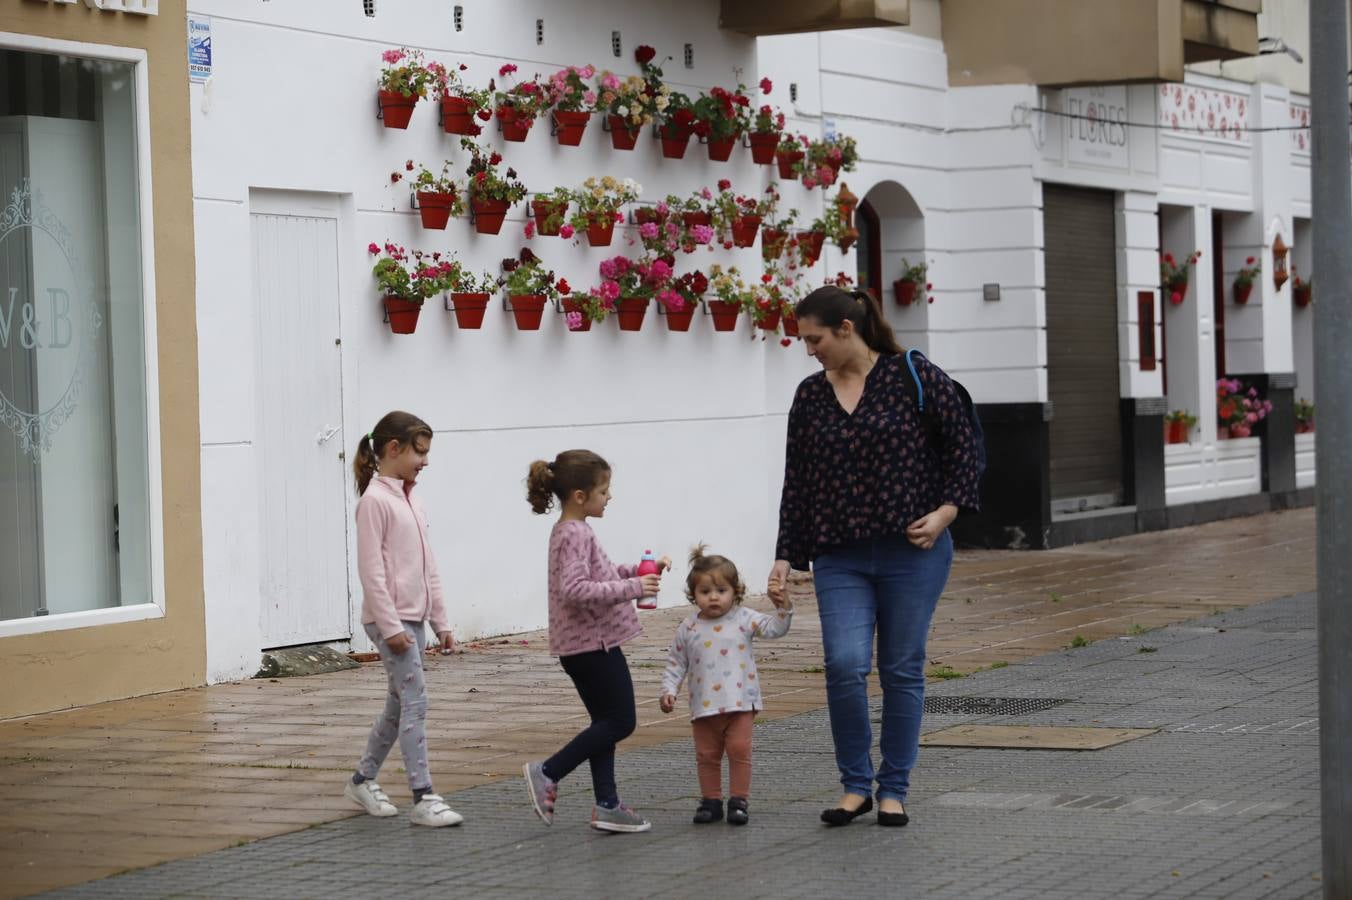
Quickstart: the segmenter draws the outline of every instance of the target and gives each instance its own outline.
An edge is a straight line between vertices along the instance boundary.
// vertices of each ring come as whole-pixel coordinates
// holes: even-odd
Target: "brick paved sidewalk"
[[[128,700],[0,724],[0,896],[22,895],[305,828],[352,814],[336,789],[352,766],[385,688],[378,664],[357,671],[278,681],[253,681]],[[933,674],[950,676],[1053,652],[1079,638],[1095,641],[1314,589],[1314,515],[1306,509],[1045,552],[962,552],[936,617],[930,645]],[[544,755],[578,729],[586,716],[538,632],[482,644],[460,657],[429,660],[431,762],[438,790],[446,794],[514,775],[522,761]],[[767,721],[823,706],[818,623],[809,583],[794,590],[800,612],[787,639],[762,644],[759,656],[767,691]],[[686,608],[645,613],[645,636],[628,647],[640,700],[638,733],[625,744],[632,751],[686,737],[687,725],[680,716],[664,716],[656,709],[656,688],[669,635]],[[397,803],[407,804],[407,793],[393,759],[382,779]]]

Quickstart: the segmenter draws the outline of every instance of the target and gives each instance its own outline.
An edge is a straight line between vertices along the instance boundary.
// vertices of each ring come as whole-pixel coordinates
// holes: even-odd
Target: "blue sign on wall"
[[[187,20],[188,26],[188,65],[190,81],[197,82],[205,82],[212,74],[212,54],[211,21],[209,17],[189,15]]]

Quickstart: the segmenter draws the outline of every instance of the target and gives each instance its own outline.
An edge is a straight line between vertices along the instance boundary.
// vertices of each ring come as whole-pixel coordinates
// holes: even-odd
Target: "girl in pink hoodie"
[[[408,413],[396,411],[386,415],[359,442],[353,466],[359,499],[356,509],[358,568],[362,589],[362,622],[384,665],[389,688],[384,709],[373,725],[365,751],[343,795],[374,816],[394,816],[398,811],[374,779],[396,739],[399,743],[414,803],[410,818],[414,824],[439,827],[459,824],[463,820],[433,790],[428,766],[425,720],[427,702],[422,663],[426,640],[425,623],[430,620],[444,655],[455,651],[456,643],[447,620],[438,572],[428,539],[426,513],[411,493],[419,474],[426,467],[433,433],[427,423]]]

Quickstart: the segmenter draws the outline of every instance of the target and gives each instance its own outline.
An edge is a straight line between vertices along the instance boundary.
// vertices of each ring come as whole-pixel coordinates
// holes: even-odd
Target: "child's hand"
[[[665,713],[671,713],[674,709],[677,699],[673,694],[663,694],[660,699],[660,708]]]
[[[776,560],[773,565],[768,579],[767,592],[770,598],[777,608],[781,606],[786,597],[787,580],[790,572],[790,566],[787,560]]]
[[[642,591],[642,597],[655,597],[658,593],[660,586],[660,575],[644,575],[639,577]]]
[[[413,646],[413,641],[406,632],[402,631],[384,640],[386,644],[392,653],[399,655],[403,654]]]
[[[782,590],[776,594],[772,594],[770,598],[775,608],[780,609],[788,608],[790,604],[788,597]]]
[[[445,655],[458,654],[462,652],[462,648],[455,639],[452,631],[446,630],[437,634],[440,642],[440,654]]]
[[[664,554],[657,562],[659,574],[664,571],[671,568],[672,564],[671,558]]]

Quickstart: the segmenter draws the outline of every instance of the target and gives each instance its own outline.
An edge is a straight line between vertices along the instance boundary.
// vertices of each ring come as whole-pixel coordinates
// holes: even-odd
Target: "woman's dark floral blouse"
[[[926,411],[921,415],[915,397],[915,384],[903,355],[882,355],[867,376],[862,394],[853,415],[845,413],[823,371],[809,376],[800,383],[788,416],[786,459],[776,558],[788,560],[794,569],[808,570],[809,562],[828,549],[858,539],[902,533],[909,524],[947,503],[969,511],[979,508],[977,446],[965,409],[948,375],[918,353],[911,358],[924,389]]]

